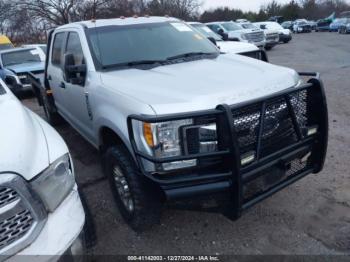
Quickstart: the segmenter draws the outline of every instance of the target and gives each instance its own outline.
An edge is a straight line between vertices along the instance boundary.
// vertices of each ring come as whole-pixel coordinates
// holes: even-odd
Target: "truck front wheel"
[[[123,146],[111,146],[106,152],[103,157],[103,167],[105,172],[108,177],[109,182],[114,198],[123,218],[130,226],[134,230],[138,232],[146,230],[160,222],[161,206],[161,202],[148,183],[140,173],[129,153]]]

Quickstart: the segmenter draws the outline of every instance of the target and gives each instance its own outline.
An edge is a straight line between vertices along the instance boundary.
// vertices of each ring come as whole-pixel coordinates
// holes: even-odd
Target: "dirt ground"
[[[277,46],[268,53],[271,63],[287,66],[300,71],[319,71],[325,85],[329,108],[329,116],[330,132],[328,153],[325,168],[320,174],[308,176],[252,208],[237,221],[233,222],[220,214],[179,210],[168,208],[164,210],[161,225],[146,233],[136,234],[124,223],[112,199],[109,187],[101,172],[98,153],[68,125],[58,128],[59,132],[68,144],[74,159],[77,180],[87,198],[89,207],[94,219],[98,240],[97,245],[91,250],[93,254],[142,254],[146,255],[161,254],[171,254],[175,255],[186,254],[196,255],[205,254],[318,254],[350,254],[350,95],[350,35],[339,35],[335,33],[313,33],[296,35],[290,43]],[[23,100],[24,104],[41,115],[44,114],[33,98]]]

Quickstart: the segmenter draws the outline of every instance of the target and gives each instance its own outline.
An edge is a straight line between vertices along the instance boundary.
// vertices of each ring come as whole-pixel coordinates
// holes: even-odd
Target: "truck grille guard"
[[[202,194],[216,193],[224,191],[229,192],[230,198],[231,218],[238,218],[243,211],[309,174],[320,172],[323,167],[326,155],[328,139],[328,117],[327,104],[323,85],[318,73],[302,72],[298,75],[310,78],[307,82],[300,86],[287,89],[277,93],[250,101],[230,106],[224,104],[210,110],[179,114],[156,116],[132,115],[128,117],[128,127],[130,140],[137,164],[142,174],[158,184],[164,191],[168,199],[175,199]],[[200,153],[188,154],[177,157],[161,158],[156,158],[140,152],[137,148],[132,127],[132,121],[136,120],[153,123],[175,120],[180,120],[189,118],[196,119],[202,121],[215,121],[217,125],[217,136],[219,147],[217,151],[209,153]],[[197,159],[199,166],[178,171],[168,171],[172,175],[168,175],[147,172],[144,168],[142,158],[156,164]],[[254,160],[243,165],[242,160],[246,154],[254,155]],[[200,163],[212,163],[212,165],[200,167]],[[273,183],[267,183],[271,178],[275,175]]]

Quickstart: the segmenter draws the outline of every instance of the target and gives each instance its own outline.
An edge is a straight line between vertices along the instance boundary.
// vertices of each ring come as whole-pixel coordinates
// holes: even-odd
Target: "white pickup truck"
[[[234,41],[240,42],[251,43],[255,45],[260,48],[264,48],[266,43],[265,35],[263,31],[256,27],[244,29],[241,24],[230,21],[225,22],[211,22],[206,24],[210,29],[219,34],[225,38],[225,40]]]
[[[57,125],[63,117],[88,141],[101,152],[103,169],[108,178],[117,204],[125,220],[136,230],[143,230],[159,222],[163,202],[182,199],[194,199],[198,196],[220,198],[228,201],[217,201],[217,208],[231,218],[236,219],[248,208],[308,174],[321,172],[323,166],[327,144],[327,107],[322,84],[316,73],[298,73],[293,70],[236,54],[221,54],[214,44],[185,23],[175,18],[159,17],[137,17],[105,20],[84,21],[58,27],[49,35],[45,77],[42,100],[49,121]],[[311,79],[303,81],[301,75]]]
[[[67,146],[63,140],[55,130],[41,118],[23,106],[12,93],[1,79],[0,82],[0,113],[1,117],[0,128],[0,250],[1,260],[18,261],[25,257],[16,257],[26,255],[28,260],[51,261],[58,260],[59,256],[66,255],[81,255],[84,250],[84,233],[85,213],[78,192],[74,177],[74,170]],[[34,257],[41,255],[41,258]]]

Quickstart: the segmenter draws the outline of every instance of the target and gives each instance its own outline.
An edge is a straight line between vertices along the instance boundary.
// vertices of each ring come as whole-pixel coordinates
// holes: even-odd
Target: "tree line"
[[[223,20],[235,20],[239,18],[245,18],[254,21],[262,21],[274,15],[282,15],[286,19],[290,20],[298,18],[318,19],[327,16],[334,11],[337,13],[350,10],[350,5],[344,0],[292,0],[286,4],[279,4],[277,0],[272,0],[269,4],[262,6],[258,12],[243,12],[242,10],[223,7],[218,8],[201,12],[202,0],[0,0],[0,33],[7,35],[15,44],[45,42],[48,30],[64,24],[72,22],[92,19],[111,18],[116,18],[122,16],[145,15],[167,15],[179,18],[188,21],[198,20],[204,22]]]
[[[350,11],[350,5],[344,0],[292,0],[285,4],[279,4],[277,0],[273,0],[266,5],[261,6],[259,12],[244,12],[238,9],[232,9],[227,7],[223,7],[212,10],[205,11],[200,17],[201,22],[206,22],[222,20],[234,20],[244,18],[253,21],[263,21],[272,16],[283,16],[285,20],[294,20],[300,18],[305,18],[311,20],[316,20],[324,18],[335,12],[338,16],[341,12]]]

